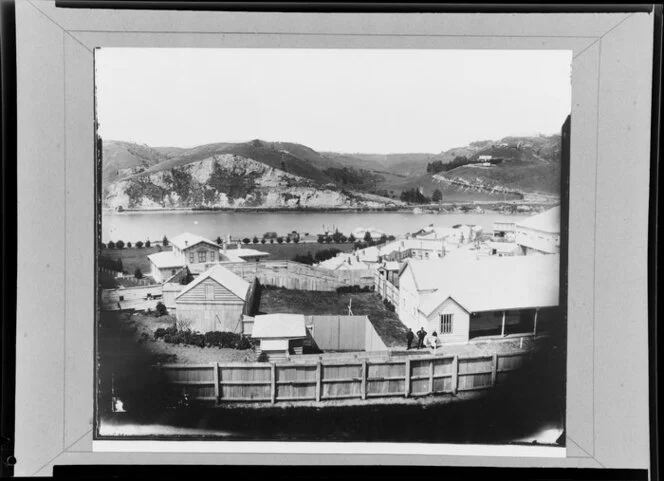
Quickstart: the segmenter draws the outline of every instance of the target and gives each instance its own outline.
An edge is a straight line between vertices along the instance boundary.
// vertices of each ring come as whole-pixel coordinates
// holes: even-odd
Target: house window
[[[425,259],[429,259],[429,252],[426,252],[424,253]]]
[[[452,332],[452,320],[453,314],[441,314],[440,319],[440,333],[443,334],[451,334]]]
[[[198,261],[201,262],[206,262],[206,251],[199,251],[198,254]]]
[[[206,299],[207,300],[213,300],[214,298],[214,286],[212,285],[207,285],[205,289]]]
[[[191,252],[189,254],[189,261],[190,263],[194,263],[194,254],[195,253]]]

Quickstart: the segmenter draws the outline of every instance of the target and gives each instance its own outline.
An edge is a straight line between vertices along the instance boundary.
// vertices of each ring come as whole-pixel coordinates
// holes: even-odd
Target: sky
[[[154,146],[192,147],[215,142],[243,142],[255,139],[301,143],[319,151],[354,153],[436,153],[480,140],[497,140],[508,135],[557,134],[571,109],[571,51],[549,50],[448,50],[268,49],[166,49],[104,48],[95,50],[97,114],[102,139],[130,141]]]

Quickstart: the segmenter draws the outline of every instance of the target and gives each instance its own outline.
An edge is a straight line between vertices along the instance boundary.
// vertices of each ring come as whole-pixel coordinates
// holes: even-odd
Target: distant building
[[[151,276],[158,282],[163,282],[177,272],[181,268],[188,265],[193,272],[198,272],[204,270],[206,265],[219,262],[219,246],[214,242],[203,237],[188,233],[184,233],[179,235],[171,240],[172,250],[152,254],[148,256],[151,266]]]
[[[520,247],[522,254],[526,255],[541,254],[556,254],[560,252],[560,205],[551,209],[536,215],[516,224],[515,229],[515,241]]]
[[[226,244],[224,244],[219,254],[220,262],[256,262],[269,257],[269,253],[243,247],[238,243],[237,248],[232,249],[228,249]]]
[[[252,285],[221,265],[217,265],[201,274],[192,282],[187,285],[175,296],[176,316],[179,322],[187,323],[192,330],[204,333],[210,331],[219,331],[242,332],[242,315],[246,313],[245,306],[252,305],[253,290]]]
[[[481,161],[487,162],[492,160],[493,156],[491,155],[480,155],[479,157],[478,155],[478,160]]]
[[[503,222],[499,221],[493,223],[493,237],[495,241],[508,241],[513,242],[515,237],[516,229],[516,223],[512,222]]]

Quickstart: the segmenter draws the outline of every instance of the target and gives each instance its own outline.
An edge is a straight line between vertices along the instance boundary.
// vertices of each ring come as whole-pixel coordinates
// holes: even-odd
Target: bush
[[[263,244],[267,243],[266,242],[266,239],[264,238],[259,241]]]
[[[109,241],[107,245],[108,249],[115,249],[115,247],[116,247],[114,242],[113,241]]]
[[[252,241],[248,238],[244,238],[243,240],[242,238],[242,242],[246,245],[247,245]]]
[[[363,289],[358,285],[355,285],[351,286],[341,286],[336,289],[336,292],[340,294],[345,293],[358,293],[363,292]]]
[[[156,307],[156,311],[157,317],[160,317],[168,314],[168,312],[166,307],[161,301],[157,303]]]
[[[166,247],[169,246],[169,241],[166,236],[164,236],[162,241],[162,245]]]
[[[253,244],[258,244],[259,240],[256,236],[252,239]]]
[[[141,249],[139,248],[143,248],[144,244],[142,241],[137,241],[135,245],[135,247]]]
[[[121,240],[120,240],[115,243],[115,248],[118,249],[124,249],[125,245],[125,243]]]
[[[281,244],[283,243],[284,239],[283,237],[278,237],[277,240],[278,243]]]
[[[143,278],[143,274],[140,268],[138,267],[137,267],[134,272],[134,277],[137,279],[141,279]]]
[[[268,362],[269,359],[267,354],[265,352],[261,352],[259,356],[258,357],[257,362]]]
[[[148,239],[145,243],[145,247],[148,248],[152,247],[151,246],[151,243]]]
[[[299,243],[299,239],[300,238],[296,237],[294,239],[293,237],[293,242],[295,243]]]

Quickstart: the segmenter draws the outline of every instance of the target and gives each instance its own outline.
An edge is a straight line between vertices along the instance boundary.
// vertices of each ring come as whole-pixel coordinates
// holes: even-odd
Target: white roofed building
[[[560,252],[560,206],[558,206],[529,218],[516,224],[515,229],[515,242],[519,245],[522,254],[526,255],[549,254],[556,254]]]
[[[399,300],[398,313],[401,321],[414,330],[424,327],[428,333],[436,331],[443,343],[464,343],[473,337],[488,335],[504,335],[513,332],[530,332],[536,330],[538,315],[541,328],[542,322],[555,322],[559,303],[559,255],[541,256],[486,257],[474,260],[464,256],[450,256],[435,262],[410,261],[405,264],[399,279]]]
[[[255,316],[252,333],[252,338],[256,339],[260,341],[260,351],[266,353],[269,360],[282,359],[287,357],[291,354],[302,354],[304,340],[307,336],[307,332],[305,322],[305,316],[301,314],[280,314],[267,314]]]

